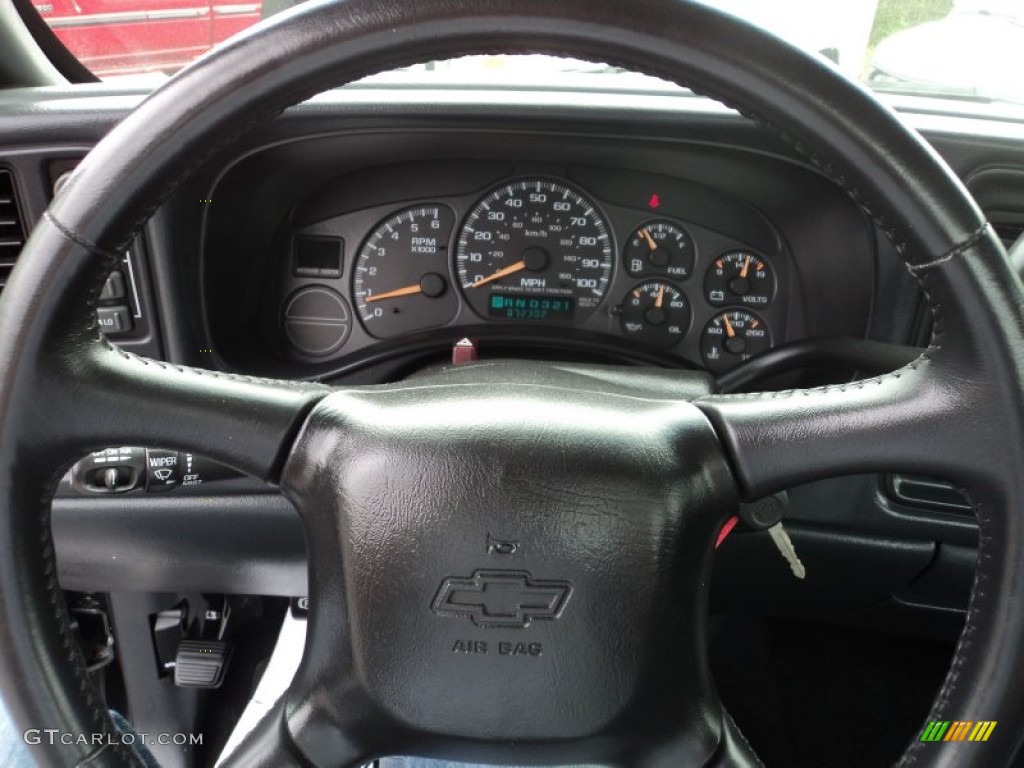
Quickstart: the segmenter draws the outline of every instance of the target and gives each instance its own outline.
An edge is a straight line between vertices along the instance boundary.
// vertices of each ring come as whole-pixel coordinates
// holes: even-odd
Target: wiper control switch
[[[181,458],[178,452],[158,449],[146,449],[146,491],[151,492],[162,492],[172,490],[181,484]]]
[[[131,447],[115,447],[97,451],[75,464],[70,474],[71,487],[80,493],[99,494],[119,494],[138,489],[151,493],[170,491],[182,486],[197,486],[212,481],[236,478],[239,474],[227,467],[193,453],[153,448]]]

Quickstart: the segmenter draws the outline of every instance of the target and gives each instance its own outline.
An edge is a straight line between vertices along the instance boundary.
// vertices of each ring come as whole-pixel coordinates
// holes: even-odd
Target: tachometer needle
[[[420,282],[415,284],[383,293],[371,295],[365,298],[366,303],[415,294],[423,292]]]
[[[723,319],[725,327],[727,337],[731,338],[735,337],[735,330],[731,324],[727,314],[723,314]]]
[[[646,228],[642,228],[638,233],[646,242],[650,250],[653,251],[657,250],[658,247],[656,243],[650,233]]]
[[[472,283],[469,287],[474,288],[523,270],[527,267],[525,260],[521,260],[490,275],[479,279]]]
[[[747,255],[743,266],[739,274],[739,277],[745,279],[747,276],[751,262],[752,262],[752,256]]]
[[[655,301],[655,308],[661,308],[662,306],[664,295],[666,288],[665,284],[661,284]]]

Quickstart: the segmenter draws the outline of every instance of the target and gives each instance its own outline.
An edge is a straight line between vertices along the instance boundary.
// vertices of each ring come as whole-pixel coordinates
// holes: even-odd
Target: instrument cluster
[[[485,338],[489,331],[514,326],[536,335],[540,343],[550,334],[599,333],[616,342],[688,360],[718,374],[785,339],[786,305],[784,283],[789,262],[780,237],[753,210],[736,200],[735,210],[708,223],[689,212],[685,197],[605,183],[598,192],[558,176],[528,175],[510,177],[480,191],[345,212],[290,230],[279,298],[279,326],[289,355],[310,364],[335,359],[371,345],[450,331],[453,342],[465,334]],[[736,227],[747,239],[721,229],[731,215],[744,224]]]

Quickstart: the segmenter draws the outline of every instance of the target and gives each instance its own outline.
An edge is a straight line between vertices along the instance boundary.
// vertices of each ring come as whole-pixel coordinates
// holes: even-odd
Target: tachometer
[[[489,192],[469,213],[460,232],[456,254],[456,270],[461,287],[470,306],[483,317],[523,320],[569,321],[587,315],[601,303],[607,289],[614,261],[614,249],[610,229],[594,202],[578,191],[562,183],[544,179],[525,179],[511,182]]]
[[[447,206],[425,205],[407,209],[394,214],[378,224],[367,238],[359,252],[354,268],[353,293],[357,310],[367,332],[376,338],[389,338],[416,330],[444,325],[456,315],[458,299],[448,285],[448,244],[455,217]]]

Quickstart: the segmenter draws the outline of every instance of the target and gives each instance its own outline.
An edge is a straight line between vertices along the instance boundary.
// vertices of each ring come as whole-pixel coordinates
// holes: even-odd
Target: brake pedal
[[[218,640],[182,640],[177,649],[174,677],[175,686],[214,689],[222,684],[232,651],[231,644]]]

